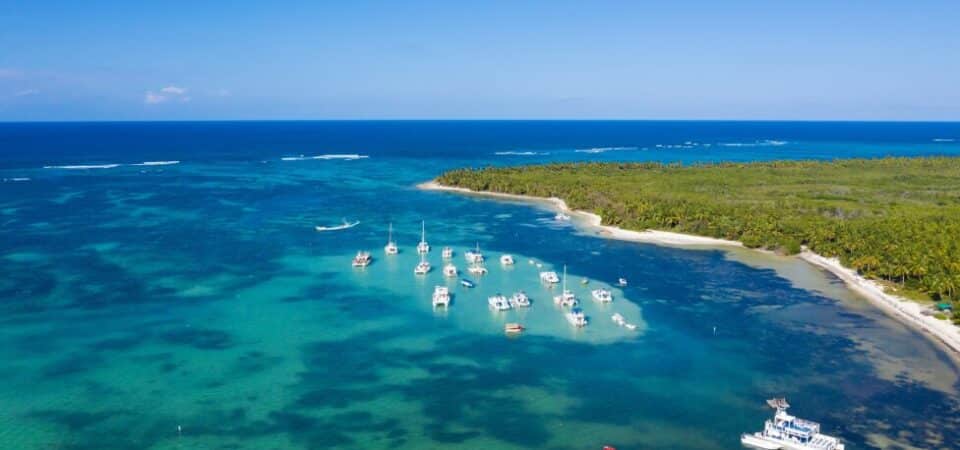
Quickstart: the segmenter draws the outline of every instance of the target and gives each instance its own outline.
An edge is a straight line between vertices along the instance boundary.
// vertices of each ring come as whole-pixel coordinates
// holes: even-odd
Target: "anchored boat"
[[[741,443],[749,447],[767,450],[844,450],[844,444],[837,438],[820,433],[820,423],[800,419],[787,413],[787,410],[790,406],[784,398],[767,399],[767,404],[776,411],[772,420],[767,420],[763,431],[741,435]]]
[[[392,223],[390,223],[388,229],[388,241],[384,248],[386,254],[391,255],[396,255],[399,251],[398,247],[396,243],[392,238]]]

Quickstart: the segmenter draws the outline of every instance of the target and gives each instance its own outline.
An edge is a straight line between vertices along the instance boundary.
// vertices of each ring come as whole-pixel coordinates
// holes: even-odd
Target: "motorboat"
[[[513,255],[505,254],[500,257],[500,260],[501,264],[506,265],[513,265],[514,263],[514,258],[511,256]]]
[[[559,283],[560,280],[556,272],[550,271],[545,272],[540,272],[540,280],[545,283],[554,284]]]
[[[450,302],[451,298],[448,287],[442,286],[435,286],[434,292],[432,298],[432,303],[434,307],[449,307]]]
[[[465,258],[468,263],[480,263],[484,261],[484,255],[480,252],[479,243],[477,243],[475,250],[469,250],[464,253]]]
[[[349,222],[344,218],[342,225],[330,226],[315,226],[315,230],[319,232],[334,231],[342,230],[352,228],[360,223],[360,221]]]
[[[450,247],[444,247],[442,250],[442,258],[445,259],[450,259],[452,258],[454,253],[452,248]]]
[[[396,243],[392,238],[392,223],[390,223],[388,229],[388,241],[384,248],[385,253],[389,255],[394,255],[399,253],[398,247]]]
[[[457,277],[458,275],[458,271],[455,265],[447,263],[443,268],[443,275],[446,277]]]
[[[521,324],[517,323],[506,323],[504,329],[504,331],[509,334],[517,334],[522,333],[525,329]]]
[[[619,326],[623,326],[627,323],[625,319],[621,314],[617,313],[616,313],[611,316],[612,321]]]
[[[589,279],[586,278],[582,278],[580,282],[580,284],[585,286],[589,284]]]
[[[531,303],[527,295],[522,291],[513,294],[509,300],[510,305],[515,308],[526,307],[530,307]]]
[[[820,433],[821,425],[818,423],[798,418],[787,413],[787,410],[790,406],[784,398],[767,399],[767,404],[775,410],[774,418],[765,421],[764,430],[750,434],[746,433],[741,435],[741,443],[749,447],[767,450],[844,450],[844,445],[838,438]]]
[[[612,293],[608,290],[603,288],[599,288],[592,291],[591,292],[593,299],[601,303],[609,303],[613,301]]]
[[[417,246],[417,252],[421,254],[429,253],[430,247],[425,238],[425,221],[422,221],[422,233],[421,240]]]
[[[583,311],[579,308],[574,308],[565,314],[566,319],[574,326],[580,328],[587,326],[587,319]]]
[[[498,311],[505,311],[511,309],[508,299],[502,295],[498,294],[488,298],[488,303],[491,310]]]
[[[566,289],[566,281],[567,277],[566,272],[566,266],[564,266],[563,287],[561,295],[554,296],[554,303],[561,306],[566,307],[575,307],[578,305],[578,301],[572,291]]]
[[[627,280],[624,278],[622,277],[618,279],[618,281],[617,285],[621,287],[624,287],[628,285]]]
[[[472,288],[475,287],[475,283],[468,279],[460,279],[460,284],[464,287],[468,288]]]
[[[363,251],[359,251],[353,259],[352,264],[353,267],[365,267],[369,265],[372,261],[372,257],[371,257],[369,252]]]

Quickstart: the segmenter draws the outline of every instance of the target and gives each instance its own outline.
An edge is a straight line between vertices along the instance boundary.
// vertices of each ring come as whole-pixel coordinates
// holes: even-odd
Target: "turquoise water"
[[[2,125],[1,179],[0,310],[0,448],[27,449],[572,448],[738,448],[739,433],[762,428],[765,397],[787,395],[799,416],[822,422],[826,432],[840,436],[853,448],[950,448],[960,441],[958,367],[930,341],[877,312],[832,277],[795,260],[743,251],[691,250],[606,240],[574,224],[556,222],[544,207],[417,190],[414,185],[452,167],[564,160],[736,160],[900,154],[960,154],[958,125],[867,125],[851,130],[788,124],[668,124],[662,134],[652,125],[567,124],[560,129],[542,124],[367,123],[335,123]],[[573,329],[550,299],[560,289],[543,287],[536,273],[564,266],[591,322],[584,330]],[[463,252],[479,243],[491,271],[471,291],[441,277],[440,247],[455,247],[454,262],[464,271]],[[535,303],[529,310],[494,314],[486,307],[488,295],[525,290]],[[434,270],[425,277],[413,276],[421,220],[425,220]],[[454,297],[450,311],[433,311],[429,297],[435,285],[450,285]],[[616,301],[603,307],[589,299],[589,289],[611,287]],[[355,229],[318,234],[313,226],[339,224],[343,218],[362,221]],[[375,262],[364,270],[350,267],[350,258],[360,249],[371,250]],[[382,250],[391,221],[402,253],[390,258]],[[350,160],[281,158],[352,152],[370,157]],[[617,311],[640,326],[635,332],[616,327],[608,317]],[[516,338],[503,335],[505,322],[522,322],[529,331]],[[497,261],[504,252],[514,255],[518,264],[505,269]],[[88,169],[42,167],[105,164],[117,167]],[[611,286],[620,275],[630,279],[627,288]],[[129,165],[179,159],[171,165]]]

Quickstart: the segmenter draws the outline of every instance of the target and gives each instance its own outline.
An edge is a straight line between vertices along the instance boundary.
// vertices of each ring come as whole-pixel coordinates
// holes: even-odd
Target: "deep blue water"
[[[825,432],[841,436],[851,448],[951,448],[960,440],[960,386],[956,364],[927,339],[880,314],[832,278],[800,262],[742,251],[690,250],[605,240],[584,229],[551,220],[552,213],[539,207],[417,190],[414,185],[452,167],[579,160],[644,161],[705,161],[960,154],[960,123],[610,122],[304,122],[0,124],[0,359],[0,449],[229,448],[600,448],[738,448],[739,433],[762,428],[765,397],[787,395],[799,416],[823,422]],[[592,323],[575,332],[564,320],[528,260],[558,270],[565,264]],[[472,291],[440,278],[439,246],[452,245],[462,271],[462,251],[478,244],[488,253],[490,271]],[[521,289],[535,300],[529,312],[489,313],[486,296]],[[421,219],[426,221],[434,272],[421,279],[412,274]],[[613,282],[621,275],[631,281],[610,307],[591,304],[588,289]],[[441,283],[452,287],[455,302],[446,314],[430,310],[429,295]],[[376,261],[364,271],[349,268],[350,257],[359,249],[371,250]],[[336,233],[317,233],[312,227],[339,223],[344,218],[361,220],[359,227]],[[391,222],[403,253],[391,259],[381,252]],[[504,322],[522,321],[530,331],[516,340],[502,335]],[[608,318],[618,311],[641,326],[637,333],[619,329]],[[501,252],[516,255],[518,266],[505,269],[494,262]],[[309,159],[327,154],[359,154],[361,160]],[[149,161],[180,161],[165,165],[137,165]]]

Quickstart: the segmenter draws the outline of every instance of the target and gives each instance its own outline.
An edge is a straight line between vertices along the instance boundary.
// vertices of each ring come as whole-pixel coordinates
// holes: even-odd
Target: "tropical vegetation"
[[[605,224],[636,230],[658,229],[740,241],[747,246],[797,254],[804,246],[819,254],[839,258],[842,263],[871,278],[881,280],[903,294],[920,294],[941,302],[953,302],[956,322],[960,323],[960,176],[960,158],[928,157],[920,158],[851,159],[827,161],[781,161],[738,163],[715,163],[691,165],[652,163],[563,163],[531,166],[471,168],[448,171],[436,180],[442,184],[484,191],[563,198],[571,208],[599,213]]]

